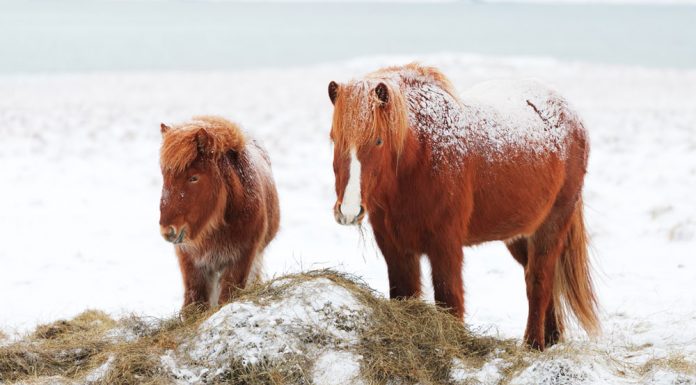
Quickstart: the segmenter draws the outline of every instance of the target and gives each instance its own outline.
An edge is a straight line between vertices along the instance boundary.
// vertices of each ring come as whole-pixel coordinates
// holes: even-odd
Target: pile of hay
[[[73,319],[40,326],[32,333],[19,340],[0,347],[0,384],[238,384],[252,385],[263,384],[369,385],[374,384],[577,384],[600,383],[617,378],[617,371],[595,363],[579,348],[566,346],[535,354],[517,346],[519,342],[472,334],[457,320],[435,306],[419,301],[390,301],[377,294],[356,278],[330,271],[316,271],[282,277],[239,293],[231,303],[208,312],[189,311],[184,319],[155,320],[132,316],[117,321],[98,311],[88,311]],[[685,375],[693,374],[693,365],[686,360],[654,361],[651,367],[638,367],[633,371],[642,378],[667,366],[679,366]],[[623,368],[622,379],[632,378]]]

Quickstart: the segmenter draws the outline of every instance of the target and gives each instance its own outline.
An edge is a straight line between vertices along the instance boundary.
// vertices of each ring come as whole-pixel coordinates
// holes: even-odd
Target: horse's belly
[[[473,244],[496,240],[501,240],[530,235],[541,225],[548,215],[555,202],[564,181],[564,173],[561,167],[550,167],[543,173],[536,170],[520,170],[490,178],[474,195],[473,204],[467,229],[466,244]]]
[[[478,211],[473,214],[469,224],[465,242],[466,245],[472,245],[495,240],[503,240],[532,235],[546,217],[553,202],[545,207],[535,207],[523,212],[517,212],[497,210],[494,212],[484,212]]]

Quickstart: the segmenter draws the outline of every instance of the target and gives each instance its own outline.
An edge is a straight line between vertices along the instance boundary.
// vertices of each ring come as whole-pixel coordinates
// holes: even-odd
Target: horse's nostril
[[[365,210],[364,206],[360,205],[360,209],[359,211],[358,218],[362,217],[364,215],[365,211]]]
[[[162,227],[161,231],[162,235],[165,239],[166,240],[171,242],[172,241],[176,238],[177,234],[176,228],[173,226],[169,226],[165,227]]]

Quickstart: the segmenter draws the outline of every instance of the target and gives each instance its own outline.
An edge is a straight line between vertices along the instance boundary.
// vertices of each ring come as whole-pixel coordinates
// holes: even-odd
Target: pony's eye
[[[195,176],[191,176],[188,180],[190,183],[194,183],[198,181],[198,179],[199,179],[197,175],[193,175]]]
[[[376,146],[377,144],[378,146],[382,144],[382,138],[377,138],[376,142]]]

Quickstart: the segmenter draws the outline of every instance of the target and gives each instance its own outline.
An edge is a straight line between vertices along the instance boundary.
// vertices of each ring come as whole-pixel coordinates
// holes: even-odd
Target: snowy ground
[[[3,177],[0,205],[0,327],[9,333],[25,330],[40,322],[74,315],[87,308],[98,308],[117,314],[132,312],[157,316],[172,315],[181,305],[182,287],[172,247],[161,239],[158,228],[158,204],[161,182],[158,165],[159,121],[176,122],[201,113],[221,114],[238,121],[265,143],[271,155],[281,200],[282,217],[281,232],[266,254],[267,275],[330,267],[360,275],[375,289],[387,293],[386,268],[368,230],[362,239],[357,230],[336,225],[331,210],[334,201],[331,145],[328,136],[332,109],[325,90],[329,80],[344,81],[378,67],[414,59],[441,67],[461,91],[476,82],[493,78],[536,76],[554,85],[576,105],[591,132],[592,146],[585,196],[588,223],[592,237],[607,346],[641,346],[639,354],[661,356],[667,350],[696,355],[696,200],[692,197],[696,188],[696,70],[658,70],[561,62],[543,59],[502,59],[462,55],[443,55],[423,57],[376,57],[298,69],[244,71],[228,73],[105,73],[0,77],[0,173]],[[521,269],[499,243],[466,249],[467,322],[471,327],[507,337],[522,337],[527,308]]]

